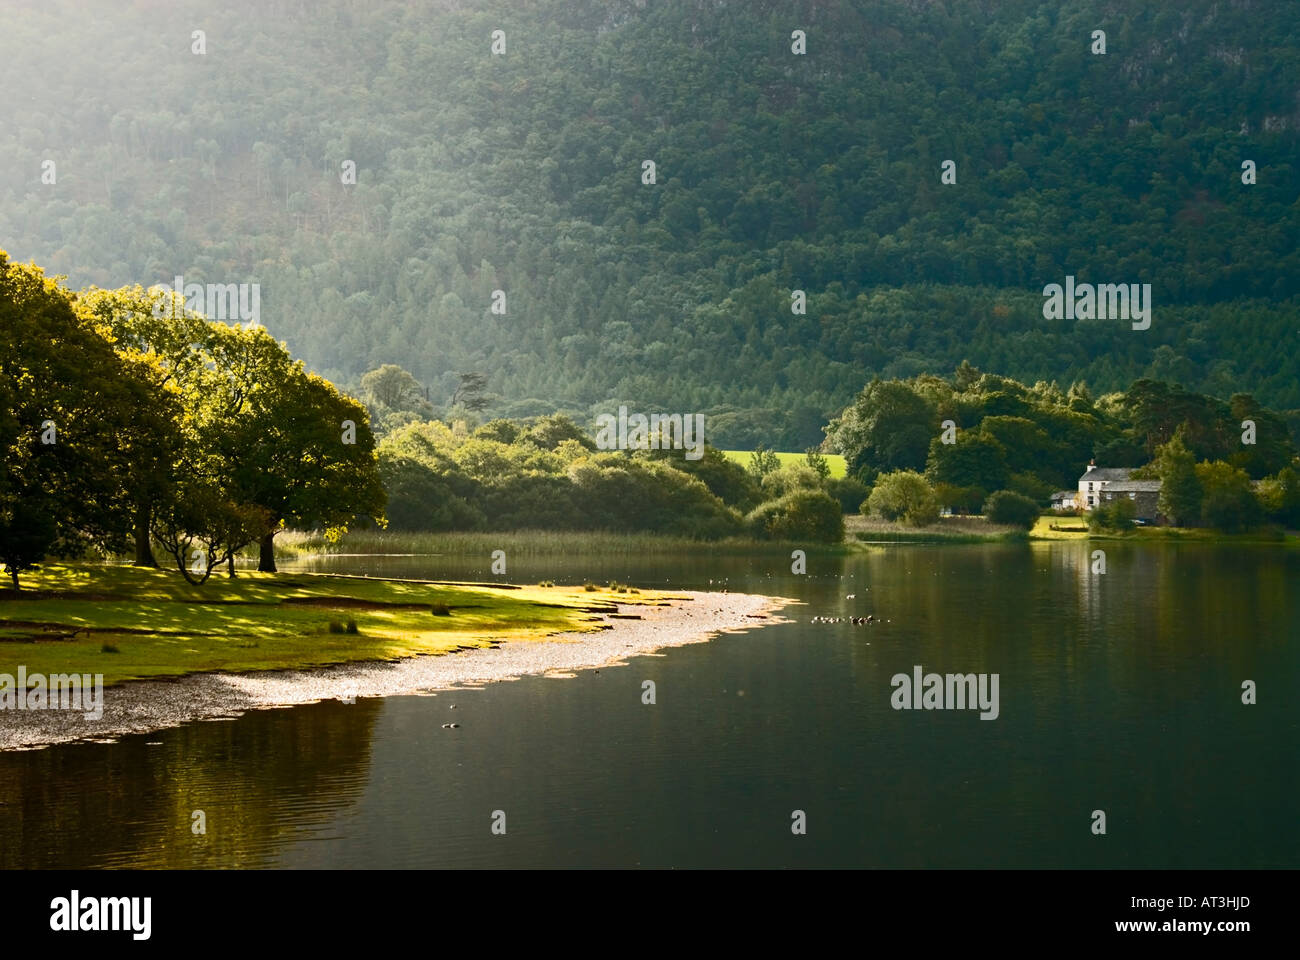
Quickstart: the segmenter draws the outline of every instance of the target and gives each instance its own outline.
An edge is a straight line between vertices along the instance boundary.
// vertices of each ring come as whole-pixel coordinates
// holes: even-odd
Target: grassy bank
[[[1165,526],[1135,526],[1128,530],[1118,531],[1089,531],[1086,518],[1067,516],[1063,517],[1041,516],[1030,533],[1030,538],[1037,540],[1120,540],[1137,542],[1266,544],[1300,546],[1300,538],[1294,533],[1287,533],[1276,527],[1238,533],[1228,533],[1206,528],[1181,528]]]
[[[1036,540],[1085,540],[1090,537],[1086,518],[1068,516],[1040,516],[1029,533],[1030,538]]]
[[[641,556],[684,552],[747,554],[765,550],[788,552],[791,545],[742,537],[708,541],[656,534],[567,531],[520,531],[493,533],[459,532],[420,533],[369,530],[348,532],[337,543],[330,543],[320,531],[286,531],[276,536],[276,557],[290,558],[323,554],[391,554],[469,556],[481,558],[498,549],[506,550],[510,556]],[[835,551],[844,549],[842,545],[795,544],[804,549]]]
[[[22,591],[0,590],[0,672],[15,675],[20,664],[30,673],[102,673],[106,683],[200,672],[306,668],[361,660],[388,660],[493,645],[503,640],[536,640],[557,632],[593,629],[593,609],[612,610],[614,603],[658,603],[670,595],[657,592],[628,593],[578,587],[521,587],[305,575],[243,573],[233,580],[215,576],[197,588],[175,573],[128,566],[54,565],[24,575]]]
[[[981,517],[942,517],[937,523],[920,527],[859,515],[846,517],[846,534],[850,540],[862,542],[891,542],[910,543],[935,542],[956,543],[995,542],[1026,539],[1026,532],[1016,527],[993,524]]]
[[[945,517],[935,524],[917,528],[901,523],[885,521],[874,517],[850,516],[846,518],[846,536],[851,541],[875,543],[965,543],[1021,541],[1116,540],[1133,542],[1275,544],[1300,547],[1300,535],[1269,529],[1233,534],[1212,530],[1148,526],[1136,526],[1126,531],[1090,531],[1085,518],[1046,516],[1039,517],[1033,528],[1027,531],[1015,527],[992,524],[980,517]]]

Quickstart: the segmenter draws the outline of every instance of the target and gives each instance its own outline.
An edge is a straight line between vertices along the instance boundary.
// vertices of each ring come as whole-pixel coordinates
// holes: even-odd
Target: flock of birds
[[[849,616],[845,617],[834,617],[814,616],[810,622],[832,624],[849,623],[856,626],[889,621],[874,617],[874,615],[869,614],[862,617]],[[856,594],[848,594],[844,599],[851,600],[856,598]]]

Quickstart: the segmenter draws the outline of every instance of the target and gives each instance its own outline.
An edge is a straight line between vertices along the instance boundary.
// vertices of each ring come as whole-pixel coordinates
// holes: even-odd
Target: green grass
[[[573,586],[512,588],[492,585],[388,580],[321,575],[243,573],[233,580],[215,576],[202,586],[190,586],[178,573],[122,566],[54,565],[23,575],[21,592],[0,591],[0,672],[14,675],[21,664],[31,673],[103,673],[106,685],[134,679],[217,671],[236,672],[311,667],[362,660],[385,660],[493,645],[504,640],[535,641],[555,633],[596,628],[592,608],[613,609],[613,603],[658,603],[671,594],[649,591],[633,594]]]
[[[1039,517],[1034,526],[1029,533],[1030,539],[1039,540],[1087,540],[1089,536],[1086,517],[1046,515]],[[1063,529],[1051,530],[1051,526],[1056,526]]]
[[[631,533],[568,531],[517,531],[490,533],[468,532],[403,532],[372,530],[349,531],[336,543],[328,542],[320,531],[285,531],[276,536],[276,556],[288,559],[319,554],[408,554],[486,557],[495,549],[506,549],[511,556],[638,556],[708,551],[732,554],[749,554],[765,550],[777,552],[787,548],[782,544],[742,537],[711,541],[641,532]],[[834,550],[837,545],[823,545],[822,549]]]
[[[921,529],[868,516],[846,516],[846,535],[850,541],[916,543],[929,542],[962,543],[1028,540],[1056,541],[1077,540],[1120,540],[1136,542],[1183,542],[1256,544],[1279,543],[1289,546],[1300,546],[1300,537],[1267,529],[1238,534],[1229,534],[1207,529],[1191,529],[1149,526],[1135,526],[1129,531],[1090,532],[1085,517],[1045,515],[1040,517],[1028,532],[1016,527],[990,524],[981,517],[944,517],[937,523]],[[1050,529],[1054,525],[1061,529]]]
[[[846,476],[847,468],[845,458],[840,455],[826,454],[824,457],[830,469],[831,478],[842,478]],[[754,451],[725,450],[721,452],[729,459],[748,469]],[[777,452],[776,455],[783,467],[791,463],[801,463],[805,461],[805,453],[789,453]]]
[[[1041,516],[1030,533],[1030,540],[1121,540],[1139,542],[1277,544],[1292,546],[1300,545],[1300,538],[1293,533],[1288,534],[1274,527],[1240,533],[1230,533],[1204,528],[1180,528],[1165,526],[1136,526],[1124,531],[1088,531],[1087,517],[1059,516]],[[1051,530],[1052,524],[1065,529]]]
[[[876,517],[853,515],[845,518],[846,534],[850,540],[873,542],[934,542],[957,543],[993,542],[1026,539],[1026,531],[1012,526],[991,524],[982,517],[941,517],[937,523],[921,527],[914,527],[904,523],[887,521]]]

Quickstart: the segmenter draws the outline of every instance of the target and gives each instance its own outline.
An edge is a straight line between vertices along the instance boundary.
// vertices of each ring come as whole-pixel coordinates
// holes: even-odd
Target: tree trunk
[[[185,562],[182,554],[178,554],[176,557],[178,568],[185,580],[192,585],[198,585],[203,582],[200,580],[195,580],[190,569]]]
[[[9,570],[13,585],[13,589],[16,591],[20,591],[20,587],[18,573],[16,568],[11,566]]]
[[[271,532],[264,535],[260,542],[258,572],[277,572],[275,561],[273,542],[275,533]]]
[[[233,552],[227,556],[227,570],[228,578],[232,579],[236,577]]]
[[[159,567],[152,552],[149,525],[149,506],[142,503],[137,506],[134,534],[135,546],[135,555],[134,566],[155,568]]]

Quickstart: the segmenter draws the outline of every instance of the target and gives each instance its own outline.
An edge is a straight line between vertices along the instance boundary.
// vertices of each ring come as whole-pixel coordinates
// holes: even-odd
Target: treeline
[[[715,450],[698,464],[666,451],[600,455],[610,467],[660,460],[701,476],[723,504],[744,514],[795,489],[821,489],[847,513],[864,512],[925,525],[947,508],[960,513],[984,513],[996,522],[1028,527],[1055,490],[1074,490],[1090,460],[1101,466],[1141,468],[1137,476],[1156,477],[1152,464],[1176,435],[1203,472],[1219,462],[1250,489],[1272,491],[1295,463],[1297,450],[1286,419],[1245,392],[1222,399],[1158,380],[1139,379],[1125,391],[1095,396],[1086,384],[1024,383],[961,363],[949,378],[925,374],[904,380],[873,379],[824,429],[823,449],[845,455],[850,477],[833,482],[815,451],[800,465],[783,470],[761,442],[748,470],[727,466]],[[398,365],[386,365],[363,376],[361,396],[381,437],[381,456],[415,447],[425,451],[422,477],[439,476],[403,523],[415,528],[490,529],[494,517],[522,527],[551,510],[561,528],[677,529],[669,516],[638,526],[638,521],[585,510],[574,486],[557,484],[554,499],[524,507],[530,493],[505,492],[504,477],[530,491],[529,470],[558,476],[573,459],[591,456],[598,408],[575,418],[559,414],[512,421],[499,418],[476,429],[491,403],[479,378],[462,377],[449,406],[437,413],[416,378]],[[735,519],[692,514],[704,536],[735,532]],[[511,451],[496,446],[491,468],[465,469],[484,448],[466,440],[504,443]],[[1273,495],[1255,517],[1290,523],[1285,506]],[[1204,515],[1184,509],[1179,515],[1198,526]],[[562,454],[558,460],[534,459],[539,449]],[[1204,525],[1231,526],[1218,511]]]
[[[843,539],[843,512],[855,510],[866,490],[857,482],[833,479],[823,459],[812,453],[806,463],[783,467],[760,454],[750,471],[729,460],[717,449],[706,445],[695,460],[664,442],[661,449],[599,451],[590,433],[563,415],[548,415],[527,423],[496,418],[473,430],[463,421],[414,420],[386,435],[378,445],[380,469],[388,495],[388,523],[395,530],[599,530],[671,534],[709,541],[728,537],[833,543]]]
[[[20,573],[49,556],[111,555],[133,550],[137,565],[157,566],[153,546],[160,545],[190,582],[203,582],[223,562],[234,576],[233,556],[249,544],[260,543],[261,569],[274,570],[273,536],[285,525],[340,529],[359,516],[382,520],[384,500],[366,408],[307,370],[264,330],[218,323],[186,310],[182,299],[159,289],[149,293],[140,287],[72,292],[34,266],[13,263],[0,250],[0,558],[17,590]]]
[[[1123,9],[1107,0],[749,2],[590,0],[455,3],[235,0],[216,9],[197,0],[107,6],[52,0],[8,19],[0,41],[0,237],[77,283],[260,282],[271,331],[324,376],[355,390],[365,371],[401,362],[445,405],[466,371],[485,375],[495,415],[520,418],[607,401],[707,413],[721,446],[805,449],[868,375],[902,379],[969,360],[1023,380],[1085,380],[1104,393],[1146,377],[1225,397],[1247,386],[1274,408],[1300,409],[1300,220],[1294,77],[1300,64],[1300,5],[1284,0],[1237,6],[1204,0]],[[1111,321],[1044,321],[1039,290],[1070,273],[1089,282],[1151,282],[1156,306],[1150,331]],[[193,54],[191,32],[202,24],[209,52]],[[806,31],[807,55],[790,52],[792,30]],[[490,32],[505,31],[506,53],[490,55]],[[1094,29],[1107,31],[1106,55],[1090,52]],[[808,292],[807,313],[790,312],[794,289]],[[955,161],[956,184],[939,183],[942,161]],[[656,162],[656,183],[640,183],[643,161]],[[506,293],[506,313],[491,313],[493,290]],[[356,184],[340,181],[344,161],[356,162]],[[1243,161],[1256,164],[1257,183],[1242,183]]]
[[[396,530],[497,530],[530,529],[646,531],[710,540],[731,537],[838,543],[843,534],[842,513],[855,511],[868,489],[855,480],[833,479],[823,457],[810,451],[804,463],[782,468],[776,456],[760,447],[748,469],[731,462],[712,444],[703,444],[697,458],[673,448],[673,435],[646,438],[645,449],[600,451],[595,441],[597,411],[576,420],[563,413],[483,422],[491,401],[481,377],[462,375],[449,403],[437,411],[413,374],[397,365],[387,364],[362,376],[360,396],[375,427],[382,475],[389,494],[388,520]]]
[[[1300,527],[1300,463],[1293,462],[1276,473],[1255,482],[1244,468],[1222,459],[1198,459],[1188,426],[1180,425],[1171,439],[1157,449],[1155,458],[1145,473],[1162,481],[1159,497],[1159,510],[1173,525],[1209,527],[1230,532],[1245,531],[1269,521],[1292,530]],[[1093,519],[1093,525],[1118,526],[1123,524],[1131,509],[1128,501],[1114,500],[1108,509]]]
[[[963,364],[949,378],[927,375],[904,380],[873,380],[827,429],[828,445],[846,457],[850,474],[875,488],[866,510],[891,518],[931,523],[943,506],[962,513],[989,512],[990,498],[999,513],[1019,524],[1027,515],[1025,503],[1045,505],[1054,490],[1075,490],[1090,460],[1102,467],[1138,467],[1136,477],[1163,479],[1161,510],[1177,524],[1241,529],[1267,519],[1293,526],[1298,523],[1292,492],[1296,485],[1297,451],[1285,419],[1244,392],[1225,400],[1152,379],[1137,380],[1125,391],[1095,397],[1083,382],[1064,388],[1042,380],[1031,386]]]

